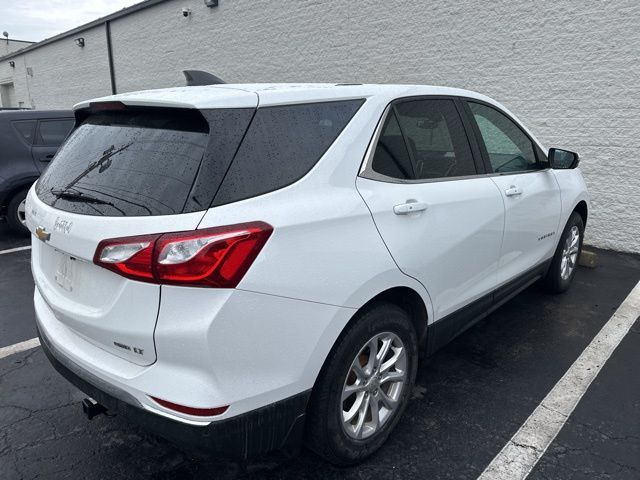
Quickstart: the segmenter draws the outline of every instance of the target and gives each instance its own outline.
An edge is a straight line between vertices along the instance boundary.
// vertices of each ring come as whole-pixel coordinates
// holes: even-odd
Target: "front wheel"
[[[564,229],[548,272],[544,280],[545,285],[549,291],[556,293],[562,293],[568,289],[575,275],[581,251],[584,233],[584,223],[581,216],[577,213],[573,212],[568,221]]]
[[[418,359],[417,338],[413,325],[407,313],[396,305],[381,303],[360,314],[343,334],[331,352],[315,386],[309,406],[306,439],[306,443],[310,448],[330,462],[339,465],[350,465],[360,462],[380,448],[396,425],[405,408],[415,380]]]

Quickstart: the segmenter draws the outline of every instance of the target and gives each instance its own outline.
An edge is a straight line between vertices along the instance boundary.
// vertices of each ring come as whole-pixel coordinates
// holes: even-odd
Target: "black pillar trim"
[[[106,21],[105,26],[107,46],[107,51],[109,66],[110,81],[111,85],[111,90],[112,94],[117,94],[116,81],[114,67],[112,47],[110,21]]]

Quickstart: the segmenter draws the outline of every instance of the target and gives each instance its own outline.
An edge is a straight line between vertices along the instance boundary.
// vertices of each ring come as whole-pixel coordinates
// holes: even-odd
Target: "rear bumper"
[[[137,400],[126,392],[105,382],[79,366],[56,348],[38,327],[38,334],[44,351],[54,368],[72,384],[112,412],[123,416],[147,430],[180,445],[198,449],[212,455],[243,459],[277,450],[296,450],[300,444],[303,435],[306,406],[311,392],[306,391],[264,407],[239,415],[202,426],[192,425],[176,421],[144,409]]]

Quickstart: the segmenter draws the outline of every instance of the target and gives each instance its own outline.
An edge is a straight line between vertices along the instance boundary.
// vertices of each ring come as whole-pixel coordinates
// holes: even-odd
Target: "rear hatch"
[[[118,356],[140,365],[150,365],[156,358],[153,336],[160,303],[160,285],[125,278],[92,263],[97,246],[102,240],[139,235],[196,229],[220,184],[255,110],[247,106],[246,95],[242,95],[242,108],[207,109],[131,106],[118,102],[96,103],[76,112],[77,126],[29,195],[27,211],[28,225],[33,234],[32,270],[37,287],[57,320],[91,343]]]

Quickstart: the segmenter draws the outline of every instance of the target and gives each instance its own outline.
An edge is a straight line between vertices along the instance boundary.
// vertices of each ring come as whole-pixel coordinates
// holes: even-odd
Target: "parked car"
[[[361,461],[381,446],[399,421],[413,387],[420,352],[431,353],[538,279],[554,292],[566,291],[574,277],[588,212],[588,196],[575,153],[558,149],[546,150],[511,113],[494,100],[474,92],[440,87],[396,85],[274,85],[188,87],[130,93],[84,102],[75,107],[78,126],[27,197],[27,225],[33,236],[32,260],[38,332],[45,352],[59,372],[91,397],[83,404],[90,417],[105,410],[121,413],[165,437],[223,455],[244,457],[305,444],[332,463],[346,465]]]
[[[51,160],[60,145],[74,125],[73,111],[50,110],[1,109],[0,114],[0,217],[4,216],[12,229],[19,233],[28,234],[25,223],[25,200],[28,190]]]

